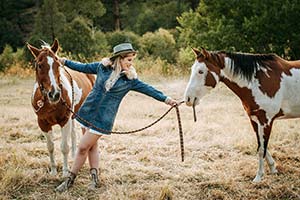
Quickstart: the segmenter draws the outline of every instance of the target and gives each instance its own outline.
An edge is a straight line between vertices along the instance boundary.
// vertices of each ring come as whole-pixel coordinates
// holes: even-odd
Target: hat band
[[[123,49],[125,50],[121,50],[119,51],[114,53],[114,55],[119,54],[123,52],[130,51],[131,52],[135,52],[135,50],[131,49]]]

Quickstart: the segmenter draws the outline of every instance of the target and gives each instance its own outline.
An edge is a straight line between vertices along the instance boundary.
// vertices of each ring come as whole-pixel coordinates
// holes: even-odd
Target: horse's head
[[[34,57],[35,59],[36,80],[42,93],[44,97],[47,97],[50,103],[57,103],[60,99],[61,95],[60,80],[60,75],[59,68],[61,64],[60,63],[57,58],[56,54],[59,48],[59,45],[57,40],[55,40],[52,46],[46,45],[48,46],[43,46],[41,50],[27,43],[27,46],[30,51]]]
[[[212,58],[212,54],[207,51],[206,51],[203,47],[201,51],[198,50],[193,48],[193,51],[196,57],[196,59],[193,65],[192,66],[190,78],[188,85],[185,92],[185,101],[188,106],[194,106],[198,104],[199,104],[199,100],[213,88],[214,88],[219,81],[220,73],[221,69],[218,66],[218,61],[215,60],[217,59]]]

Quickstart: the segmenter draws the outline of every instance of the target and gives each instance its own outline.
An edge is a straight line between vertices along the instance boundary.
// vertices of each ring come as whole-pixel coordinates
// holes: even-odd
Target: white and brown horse
[[[52,130],[52,126],[57,125],[61,127],[62,140],[61,141],[61,149],[63,156],[63,176],[67,175],[68,169],[68,156],[69,150],[68,139],[71,135],[72,147],[72,155],[75,156],[76,144],[76,136],[74,128],[74,122],[71,117],[71,113],[63,103],[64,100],[70,108],[73,106],[72,110],[77,111],[92,88],[95,80],[95,76],[81,73],[68,69],[69,74],[62,67],[56,55],[59,48],[58,40],[55,40],[52,46],[46,45],[39,49],[29,44],[27,46],[35,59],[36,82],[35,83],[32,96],[32,105],[37,117],[38,124],[46,138],[48,147],[51,165],[51,174],[53,175],[57,174],[56,165],[54,157],[54,146]]]
[[[185,92],[185,100],[187,105],[190,106],[199,104],[199,99],[220,82],[222,82],[240,98],[244,108],[248,115],[253,128],[256,133],[258,144],[258,153],[259,157],[258,170],[253,182],[260,182],[264,173],[264,159],[265,157],[272,174],[277,172],[273,158],[267,149],[273,122],[275,119],[300,118],[300,61],[287,61],[274,54],[251,54],[218,52],[209,52],[202,48],[202,50],[193,49],[196,59],[193,65],[189,82]]]

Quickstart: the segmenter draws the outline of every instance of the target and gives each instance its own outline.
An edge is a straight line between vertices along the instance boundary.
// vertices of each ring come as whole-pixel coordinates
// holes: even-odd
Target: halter
[[[38,108],[36,109],[33,104],[33,95],[32,93],[31,100],[32,106],[34,110],[35,113],[38,113],[45,104],[46,99],[47,101],[46,95],[47,97],[47,91],[43,88],[42,84],[38,84],[40,85],[38,86],[42,94],[42,99],[38,100],[37,103]],[[59,86],[62,92],[63,88],[61,83],[60,82]],[[62,100],[62,95],[61,94],[59,102],[60,101]],[[73,95],[74,96],[72,92],[72,99],[73,99]],[[72,108],[73,106],[73,100],[72,101]],[[72,89],[73,91],[73,86]]]
[[[37,104],[38,108],[36,109],[33,104],[33,95],[35,94],[32,94],[31,98],[31,102],[34,112],[37,113],[41,110],[43,106],[44,106],[47,99],[46,97],[47,97],[48,92],[44,87],[42,84],[43,83],[38,83],[38,87],[42,95],[42,99],[38,100],[37,99]],[[71,81],[72,95],[72,100],[71,102],[72,106],[71,105],[72,109],[74,105],[74,95],[73,80],[71,76],[68,71],[64,68],[65,67],[61,65],[58,67],[62,67],[67,73],[70,77]],[[61,93],[60,98],[58,102],[60,101],[65,102],[62,98],[62,95],[63,87],[60,79],[59,88],[61,89]],[[34,62],[35,69],[37,70],[38,65],[36,59],[32,62]]]

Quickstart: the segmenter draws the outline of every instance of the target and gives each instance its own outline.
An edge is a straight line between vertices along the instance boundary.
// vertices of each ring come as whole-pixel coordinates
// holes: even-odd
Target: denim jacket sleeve
[[[133,85],[132,90],[137,92],[142,93],[151,97],[152,97],[157,100],[163,102],[166,100],[167,96],[162,92],[147,84],[138,79],[134,79],[133,81]]]
[[[74,70],[85,73],[93,74],[97,74],[99,70],[102,66],[102,63],[100,62],[85,63],[75,62],[70,60],[66,60],[64,64],[68,67]]]

